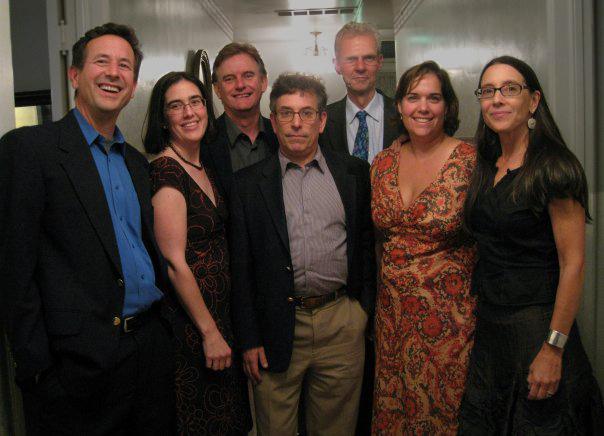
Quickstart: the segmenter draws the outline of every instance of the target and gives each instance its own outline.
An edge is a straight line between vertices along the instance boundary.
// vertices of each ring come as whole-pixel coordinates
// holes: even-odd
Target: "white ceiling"
[[[393,22],[393,15],[392,0],[218,0],[214,2],[233,26],[235,40],[257,40],[261,38],[269,41],[273,36],[282,40],[288,29],[296,28],[311,31],[315,30],[334,34],[345,22],[354,21],[372,22],[380,31],[384,37],[392,36]],[[275,10],[297,10],[343,8],[354,8],[357,13],[344,13],[346,14],[279,17]]]

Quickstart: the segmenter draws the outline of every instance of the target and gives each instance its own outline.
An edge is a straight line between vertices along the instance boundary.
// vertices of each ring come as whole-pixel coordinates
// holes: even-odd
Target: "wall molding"
[[[210,18],[214,21],[221,31],[233,42],[234,37],[233,26],[219,8],[214,4],[212,0],[197,0],[203,8],[208,14]]]
[[[403,5],[399,11],[395,16],[394,23],[394,34],[398,33],[400,30],[423,1],[424,0],[407,0]]]

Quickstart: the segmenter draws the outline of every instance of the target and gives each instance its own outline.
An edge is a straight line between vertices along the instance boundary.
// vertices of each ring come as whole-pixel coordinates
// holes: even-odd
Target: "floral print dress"
[[[207,435],[226,436],[245,435],[251,426],[246,380],[242,368],[240,353],[234,350],[232,367],[219,371],[206,368],[201,335],[176,298],[169,298],[168,303],[172,311],[172,328],[174,333],[175,349],[176,426],[178,435]],[[153,194],[166,185],[183,193],[187,207],[187,241],[185,251],[186,260],[194,275],[206,305],[222,335],[232,349],[234,344],[230,315],[230,283],[228,246],[225,231],[227,209],[223,199],[216,190],[209,170],[208,175],[214,191],[216,206],[176,160],[169,157],[161,157],[151,162],[150,172]]]
[[[470,294],[471,275],[475,260],[475,248],[461,234],[463,204],[476,157],[475,147],[462,142],[455,148],[435,179],[407,208],[403,205],[398,186],[399,150],[394,146],[377,155],[372,165],[372,215],[375,226],[383,235],[383,250],[375,320],[376,348],[376,374],[372,431],[374,435],[454,435],[457,431],[457,414],[463,393],[470,353],[473,341],[475,300]]]

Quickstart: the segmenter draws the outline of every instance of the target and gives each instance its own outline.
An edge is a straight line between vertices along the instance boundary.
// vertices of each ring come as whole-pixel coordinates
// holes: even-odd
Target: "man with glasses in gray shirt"
[[[373,229],[370,213],[369,164],[347,154],[319,149],[318,138],[327,120],[325,87],[316,77],[284,72],[273,84],[270,100],[272,126],[279,140],[279,153],[236,173],[231,204],[232,244],[239,252],[232,260],[232,299],[235,334],[244,357],[244,370],[253,384],[258,434],[296,435],[299,398],[304,394],[307,432],[314,435],[347,436],[355,432],[364,360],[364,334],[374,306],[376,278]]]

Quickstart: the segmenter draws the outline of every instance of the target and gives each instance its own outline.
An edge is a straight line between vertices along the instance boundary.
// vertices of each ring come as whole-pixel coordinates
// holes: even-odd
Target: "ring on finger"
[[[546,397],[548,398],[553,396],[554,394],[554,392],[548,391],[546,393]]]

